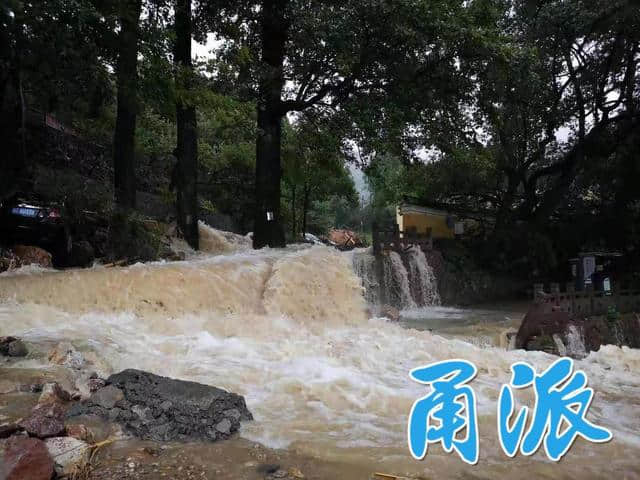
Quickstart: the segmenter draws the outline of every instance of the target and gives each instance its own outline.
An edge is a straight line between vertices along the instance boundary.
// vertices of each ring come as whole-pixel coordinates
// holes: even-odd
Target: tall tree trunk
[[[292,214],[292,238],[294,242],[296,238],[297,229],[296,220],[297,222],[296,215],[296,193],[297,187],[294,182],[292,186],[291,208]]]
[[[137,82],[138,26],[141,9],[141,0],[120,0],[120,15],[119,52],[116,68],[117,84],[117,115],[115,129],[113,151],[115,198],[118,208],[129,209],[135,208],[136,199],[135,156],[134,148],[137,107]]]
[[[195,249],[199,249],[197,183],[198,171],[197,148],[197,130],[196,109],[192,102],[185,100],[192,88],[193,78],[191,55],[191,35],[192,31],[191,10],[191,0],[176,0],[175,23],[176,38],[175,51],[175,56],[178,93],[177,108],[177,164],[176,168],[177,206],[178,224],[190,246]]]
[[[281,95],[284,83],[283,66],[288,25],[285,12],[287,0],[266,0],[262,2],[261,23],[262,57],[262,72],[260,80],[257,113],[258,131],[256,145],[256,202],[254,222],[253,243],[254,248],[285,246],[285,236],[280,214],[281,178],[281,125],[283,113]]]
[[[307,232],[307,215],[309,203],[310,189],[306,184],[304,188],[303,205],[303,212],[302,233],[303,238]]]

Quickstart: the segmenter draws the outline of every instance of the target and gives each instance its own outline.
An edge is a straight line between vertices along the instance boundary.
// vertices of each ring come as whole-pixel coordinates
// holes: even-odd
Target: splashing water
[[[245,251],[251,249],[251,240],[249,237],[215,229],[200,220],[198,226],[200,242],[200,251],[211,254],[222,254],[241,251]]]
[[[566,336],[566,350],[571,357],[580,358],[584,358],[587,354],[583,336],[581,331],[576,325],[570,324]]]
[[[397,252],[393,251],[383,254],[383,275],[382,280],[383,288],[387,298],[388,303],[402,309],[416,308],[416,302],[412,298],[408,273],[405,267],[401,257]]]
[[[428,263],[425,255],[421,248],[413,247],[407,252],[407,256],[409,268],[408,273],[413,296],[418,305],[423,306],[439,305],[441,303],[436,280],[433,270]]]
[[[354,271],[361,280],[364,291],[365,298],[368,304],[375,306],[380,304],[380,284],[377,277],[376,268],[376,259],[370,249],[361,249],[357,250],[352,253],[352,263]]]
[[[352,253],[352,264],[355,272],[361,280],[365,298],[368,304],[374,308],[382,303],[387,303],[401,309],[410,309],[441,304],[436,279],[423,251],[418,248],[412,248],[402,255],[396,252],[387,252],[376,259],[370,248],[357,250]]]
[[[456,339],[446,339],[424,331],[409,330],[380,319],[366,319],[361,283],[351,268],[351,257],[321,246],[298,250],[262,250],[212,257],[200,256],[184,262],[158,263],[111,269],[103,268],[0,276],[0,335],[13,334],[29,339],[69,339],[83,348],[94,349],[116,371],[125,368],[141,368],[160,374],[207,383],[244,394],[256,420],[243,425],[241,436],[270,446],[288,448],[325,459],[360,463],[382,471],[442,478],[500,478],[507,477],[600,478],[605,474],[639,478],[640,468],[636,459],[640,453],[640,351],[606,346],[575,364],[587,373],[596,393],[588,418],[614,431],[614,441],[596,446],[579,440],[559,465],[551,463],[542,454],[512,459],[505,457],[497,443],[495,410],[500,386],[509,380],[511,363],[525,360],[540,369],[549,365],[555,358],[542,352],[507,351],[496,348],[481,348]],[[470,467],[434,446],[423,463],[411,459],[406,444],[406,421],[412,402],[426,391],[408,379],[408,370],[431,362],[453,358],[470,359],[480,370],[473,383],[478,399],[481,457],[478,466]],[[531,404],[532,398],[526,395],[518,400]]]

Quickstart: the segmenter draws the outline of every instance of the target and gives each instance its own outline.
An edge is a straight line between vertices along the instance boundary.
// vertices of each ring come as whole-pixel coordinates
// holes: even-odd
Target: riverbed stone
[[[216,426],[216,430],[222,434],[227,436],[230,432],[232,426],[231,422],[229,418],[225,418],[219,422]]]
[[[75,468],[79,467],[89,459],[89,445],[83,441],[73,437],[66,436],[64,437],[58,437],[46,438],[45,443],[46,447],[51,457],[54,461],[54,467],[58,476],[71,475]]]
[[[129,369],[110,376],[107,380],[108,385],[92,394],[90,398],[73,406],[69,412],[69,416],[89,414],[97,415],[122,425],[125,431],[139,438],[158,441],[180,441],[203,440],[213,441],[230,437],[239,429],[241,421],[253,419],[242,396],[214,387],[192,382],[168,378],[138,370]]]
[[[18,339],[10,343],[8,347],[8,356],[13,357],[23,357],[27,355],[28,351],[26,345],[22,341]]]
[[[101,378],[96,377],[94,378],[89,378],[87,381],[88,390],[92,393],[97,391],[102,388],[106,385],[106,381],[105,380]]]
[[[0,394],[6,394],[19,391],[21,386],[18,382],[10,380],[2,379],[0,379]]]
[[[10,336],[6,336],[4,337],[0,337],[0,355],[12,357],[23,357],[28,354],[28,350],[26,346],[23,341],[18,338]]]
[[[400,311],[396,308],[390,305],[382,305],[380,308],[380,316],[385,317],[394,322],[395,322],[399,321],[400,317]]]
[[[112,385],[106,385],[106,386],[98,390],[91,395],[91,401],[96,405],[101,407],[105,409],[113,409],[118,401],[124,400],[124,396],[123,391],[118,388]]]
[[[27,432],[31,436],[37,437],[42,439],[55,436],[60,436],[65,432],[64,419],[66,412],[66,408],[62,405],[58,403],[47,403],[45,404],[40,404],[34,407],[30,415],[19,423],[19,426]]]
[[[6,440],[4,451],[4,460],[0,465],[0,478],[7,480],[50,480],[54,472],[54,462],[46,447],[45,443],[41,440],[24,436],[13,436]]]
[[[77,439],[86,442],[92,442],[94,438],[93,437],[93,433],[86,425],[82,424],[66,424],[66,435]]]
[[[41,394],[39,398],[39,403],[44,403],[67,402],[71,400],[71,394],[65,390],[56,382],[51,382],[43,384]]]
[[[59,365],[63,365],[74,369],[78,369],[82,368],[85,362],[83,355],[79,352],[76,349],[70,342],[60,342],[55,348],[50,351],[48,358],[51,363]]]
[[[19,430],[20,430],[20,427],[15,423],[6,423],[1,425],[0,426],[0,439],[4,439],[9,437]]]

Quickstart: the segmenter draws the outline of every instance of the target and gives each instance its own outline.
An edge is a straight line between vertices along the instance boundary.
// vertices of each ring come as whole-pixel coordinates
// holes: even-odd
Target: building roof
[[[608,258],[621,257],[624,255],[620,252],[614,251],[609,252],[603,251],[589,251],[585,252],[579,252],[578,257],[569,259],[569,261],[578,261],[580,258],[593,256],[594,257],[604,257]]]
[[[398,206],[398,212],[400,215],[409,214],[407,213],[424,214],[438,216],[448,216],[452,214],[444,210],[428,207],[403,203]]]

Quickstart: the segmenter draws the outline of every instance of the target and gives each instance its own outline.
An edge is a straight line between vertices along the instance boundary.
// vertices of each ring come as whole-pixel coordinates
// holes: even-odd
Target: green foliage
[[[176,144],[176,134],[175,123],[157,113],[149,108],[145,108],[138,116],[136,124],[136,150],[141,155],[155,157],[165,157],[172,152]]]
[[[305,233],[326,234],[328,229],[344,222],[344,214],[339,208],[354,208],[359,204],[353,181],[346,167],[340,140],[324,125],[309,117],[299,117],[294,125],[285,124],[285,140],[282,157],[283,161],[283,210],[289,226],[287,230],[294,240]]]
[[[374,209],[378,210],[390,205],[396,205],[402,201],[402,197],[409,194],[406,187],[409,177],[408,173],[409,169],[398,157],[391,155],[381,155],[373,159],[373,160],[366,170],[366,177],[369,189],[372,194],[372,202]]]
[[[132,261],[148,261],[157,259],[162,245],[163,232],[157,224],[135,213],[114,212],[110,219],[108,227],[108,237],[106,259],[114,261],[125,259]]]
[[[640,264],[639,115],[640,8],[632,1],[558,0],[480,0],[312,2],[285,0],[286,48],[283,69],[282,208],[290,238],[298,239],[304,231],[323,233],[332,226],[367,230],[372,221],[392,222],[396,205],[409,196],[414,202],[441,205],[459,214],[489,220],[473,247],[476,255],[494,268],[552,277],[565,266],[565,259],[584,247],[624,250],[633,266]],[[269,74],[262,60],[261,1],[226,1],[195,2],[195,38],[215,35],[214,55],[194,71],[174,66],[174,2],[148,1],[140,24],[136,140],[139,170],[138,186],[174,203],[170,182],[176,138],[176,102],[196,106],[198,126],[198,186],[203,214],[229,217],[234,229],[252,230],[259,84]],[[118,50],[118,2],[87,0],[32,2],[6,0],[0,10],[0,101],[4,124],[11,124],[21,92],[28,109],[51,113],[83,137],[111,149],[116,116],[114,71]],[[109,211],[110,190],[104,185],[97,200],[82,185],[82,178],[59,172],[51,182],[61,185],[57,193],[101,211]],[[345,162],[351,161],[363,165],[372,200],[361,207]],[[138,221],[119,219],[113,224],[124,229],[126,238],[145,238]]]

